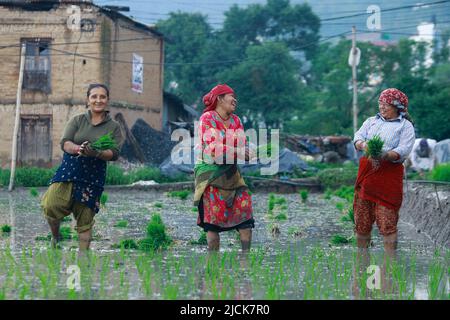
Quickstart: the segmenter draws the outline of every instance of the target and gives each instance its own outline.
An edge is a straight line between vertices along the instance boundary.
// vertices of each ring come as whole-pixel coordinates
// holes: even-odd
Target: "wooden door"
[[[19,153],[18,156],[18,166],[51,167],[52,148],[51,137],[51,125],[52,115],[21,115],[21,127],[19,144],[18,149]]]

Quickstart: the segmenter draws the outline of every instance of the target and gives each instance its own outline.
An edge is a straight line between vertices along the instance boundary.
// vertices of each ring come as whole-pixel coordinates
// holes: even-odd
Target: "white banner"
[[[133,53],[133,59],[132,80],[132,90],[136,92],[141,93],[143,92],[143,57]]]

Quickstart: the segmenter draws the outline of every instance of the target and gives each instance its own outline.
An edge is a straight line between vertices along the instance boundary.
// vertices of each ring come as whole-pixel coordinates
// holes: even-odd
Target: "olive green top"
[[[112,149],[113,155],[112,161],[118,160],[120,149],[124,141],[124,138],[120,129],[119,123],[111,118],[107,110],[103,120],[98,124],[92,126],[91,119],[91,111],[89,110],[82,114],[78,114],[71,118],[64,128],[64,132],[60,142],[61,146],[64,152],[64,144],[66,141],[70,141],[76,144],[81,144],[85,141],[94,142],[102,136],[111,132],[114,139],[119,147]]]

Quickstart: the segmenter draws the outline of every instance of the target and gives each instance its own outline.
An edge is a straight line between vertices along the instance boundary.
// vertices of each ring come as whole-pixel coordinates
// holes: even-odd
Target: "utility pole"
[[[357,120],[358,116],[357,97],[357,70],[356,68],[359,63],[359,59],[358,54],[359,49],[357,48],[356,47],[356,28],[354,25],[352,28],[352,50],[351,55],[354,57],[351,59],[352,65],[352,75],[353,97],[353,133],[355,134],[357,131]]]
[[[15,171],[17,159],[17,146],[18,134],[20,123],[20,114],[22,89],[23,79],[23,73],[25,61],[25,54],[26,46],[23,42],[21,49],[20,64],[19,79],[17,92],[16,103],[16,109],[14,130],[13,137],[11,160],[11,169],[9,186],[8,191],[10,192],[13,190],[14,186]]]

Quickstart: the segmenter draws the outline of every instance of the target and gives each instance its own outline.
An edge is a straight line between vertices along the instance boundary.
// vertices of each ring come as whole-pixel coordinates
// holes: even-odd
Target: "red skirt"
[[[359,199],[368,200],[376,203],[393,210],[399,210],[402,204],[403,190],[403,180],[404,168],[401,163],[394,163],[382,160],[378,168],[374,168],[371,161],[367,157],[362,157],[360,161],[357,179],[355,185],[355,193],[357,193]]]

